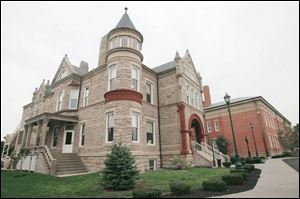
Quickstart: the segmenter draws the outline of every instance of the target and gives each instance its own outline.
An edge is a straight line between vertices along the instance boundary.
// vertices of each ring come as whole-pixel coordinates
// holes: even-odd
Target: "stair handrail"
[[[213,151],[214,149],[214,155],[215,153],[218,157],[216,158],[223,158],[224,161],[228,161],[230,159],[229,156],[224,154],[217,149],[214,148]],[[204,141],[203,145],[212,151],[212,147],[206,143]]]
[[[56,166],[57,160],[54,158],[53,157],[47,145],[43,145],[39,146],[35,146],[29,149],[33,149],[33,151],[37,151],[35,150],[39,149],[41,150],[37,152],[41,152],[43,154],[50,169],[50,175],[55,175],[56,171]]]

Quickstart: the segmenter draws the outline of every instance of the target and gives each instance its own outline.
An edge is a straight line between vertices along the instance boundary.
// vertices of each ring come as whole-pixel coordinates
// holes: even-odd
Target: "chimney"
[[[83,61],[80,62],[80,67],[82,71],[84,74],[88,72],[89,66],[87,62]]]
[[[204,99],[204,107],[207,107],[211,105],[211,99],[209,87],[210,86],[206,85],[204,87],[203,85]]]

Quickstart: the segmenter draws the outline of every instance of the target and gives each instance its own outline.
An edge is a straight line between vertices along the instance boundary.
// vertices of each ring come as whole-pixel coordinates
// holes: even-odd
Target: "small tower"
[[[127,13],[128,8],[125,8],[125,12],[120,20],[114,29],[109,32],[107,37],[108,41],[108,49],[106,55],[106,63],[108,67],[108,70],[111,70],[113,74],[109,73],[109,74],[117,76],[117,80],[112,87],[116,87],[118,89],[132,89],[139,92],[139,85],[133,85],[131,80],[132,76],[131,74],[134,69],[133,76],[136,75],[139,79],[143,59],[143,55],[140,53],[143,40],[142,34],[136,29]],[[111,67],[117,67],[116,70],[109,68]],[[113,90],[114,88],[109,89]]]

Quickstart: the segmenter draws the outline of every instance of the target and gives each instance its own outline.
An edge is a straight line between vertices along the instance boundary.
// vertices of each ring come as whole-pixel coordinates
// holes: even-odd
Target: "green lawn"
[[[25,173],[28,175],[22,176],[15,176],[16,171],[1,171],[1,197],[131,197],[131,191],[104,191],[101,185],[101,174],[92,174],[68,177],[54,177],[52,176],[34,173]],[[202,188],[202,181],[210,178],[219,177],[230,172],[225,168],[216,169],[204,168],[192,168],[190,169],[181,171],[169,170],[161,170],[149,172],[140,175],[137,184],[144,184],[148,187],[158,188],[163,192],[169,192],[169,182],[176,180],[188,182],[192,185],[192,189]]]

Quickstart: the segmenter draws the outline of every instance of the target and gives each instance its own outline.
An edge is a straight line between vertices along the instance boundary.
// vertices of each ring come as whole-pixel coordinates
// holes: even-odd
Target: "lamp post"
[[[210,145],[211,145],[212,149],[213,163],[212,167],[214,168],[216,166],[215,162],[214,149],[212,141],[213,140],[208,137]]]
[[[254,127],[253,123],[251,123],[249,124],[251,129],[254,142],[256,153],[256,158],[260,157],[258,155],[258,153],[256,144],[255,135],[254,137],[253,127]]]
[[[245,141],[247,145],[248,155],[250,159],[251,155],[249,148],[247,136],[245,136]]]
[[[233,139],[235,152],[235,167],[237,168],[241,168],[242,166],[241,162],[240,161],[238,153],[237,148],[235,137],[233,125],[232,120],[230,108],[230,96],[226,93],[224,97],[224,99],[227,105],[229,114],[230,121],[232,132]]]

